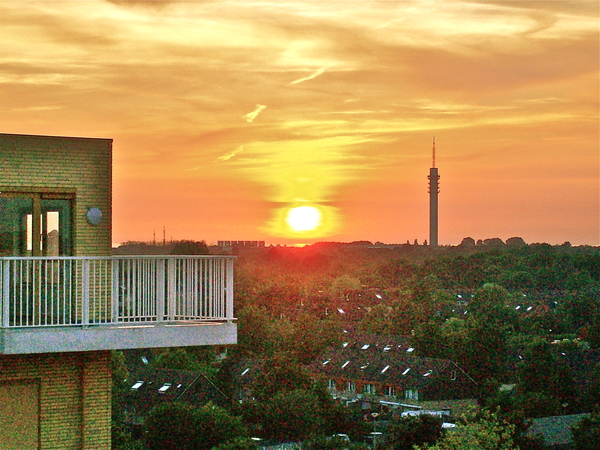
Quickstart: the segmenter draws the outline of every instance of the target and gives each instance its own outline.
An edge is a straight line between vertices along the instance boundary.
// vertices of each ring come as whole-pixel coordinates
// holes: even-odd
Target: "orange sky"
[[[431,164],[431,143],[435,135],[441,181],[439,244],[458,244],[466,235],[478,239],[519,236],[526,241],[599,245],[599,14],[597,1],[338,1],[98,2],[0,2],[0,132],[114,138],[113,241],[162,239],[163,225],[169,239],[265,240],[269,243],[369,240],[393,243],[428,239],[427,175]],[[322,214],[316,229],[294,232],[284,219],[294,206],[313,206]]]

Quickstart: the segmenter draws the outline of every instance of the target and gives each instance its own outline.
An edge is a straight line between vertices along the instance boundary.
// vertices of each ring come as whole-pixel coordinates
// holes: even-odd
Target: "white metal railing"
[[[124,324],[193,321],[225,321],[233,319],[233,256],[120,256],[112,257],[0,257],[0,328],[18,327],[81,326],[99,324]]]

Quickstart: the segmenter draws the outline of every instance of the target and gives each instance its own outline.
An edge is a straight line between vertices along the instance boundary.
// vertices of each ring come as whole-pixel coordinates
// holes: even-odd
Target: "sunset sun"
[[[286,220],[290,227],[294,230],[300,232],[313,230],[319,226],[321,222],[321,214],[319,210],[312,206],[301,206],[290,209],[287,215]]]

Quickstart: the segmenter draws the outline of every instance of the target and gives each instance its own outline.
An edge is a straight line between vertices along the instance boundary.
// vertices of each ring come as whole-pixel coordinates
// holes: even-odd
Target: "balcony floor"
[[[41,327],[23,328],[8,328],[0,329],[0,354],[27,354],[128,349],[143,348],[178,347],[212,345],[224,345],[237,343],[237,324],[233,321],[210,322],[140,323],[105,325]]]

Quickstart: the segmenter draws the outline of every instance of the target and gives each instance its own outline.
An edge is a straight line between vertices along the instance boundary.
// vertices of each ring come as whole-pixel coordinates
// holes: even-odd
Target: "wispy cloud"
[[[246,114],[245,117],[247,122],[252,123],[257,116],[262,111],[266,108],[266,105],[263,105],[257,104],[255,110],[250,113]]]
[[[225,154],[217,158],[217,160],[222,161],[226,161],[237,155],[239,153],[243,151],[244,150],[243,146],[235,150]]]
[[[321,75],[326,71],[325,67],[319,69],[310,75],[296,80],[291,82],[290,84],[296,84],[313,79],[320,75]]]

